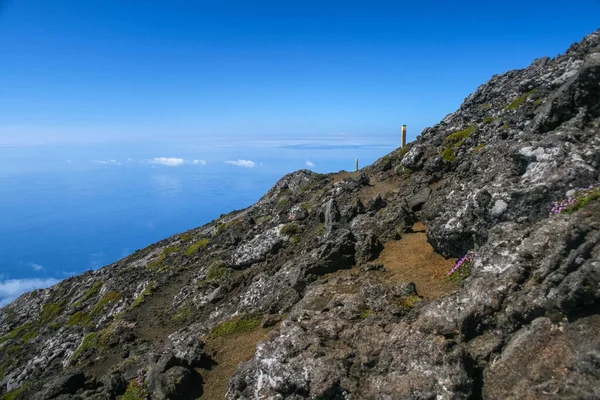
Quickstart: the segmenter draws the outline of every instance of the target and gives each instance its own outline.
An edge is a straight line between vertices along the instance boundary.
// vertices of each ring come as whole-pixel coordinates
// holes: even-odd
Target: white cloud
[[[46,268],[43,266],[42,265],[30,262],[30,263],[26,264],[30,267],[35,271],[45,271]]]
[[[206,165],[206,161],[204,160],[199,160],[195,159],[197,160],[193,160],[192,164],[195,165]]]
[[[111,159],[107,160],[97,160],[91,161],[89,162],[95,164],[108,165],[120,165],[122,164],[118,161],[114,159]]]
[[[26,279],[12,279],[4,281],[0,281],[0,308],[15,300],[19,296],[24,293],[37,289],[49,287],[59,282],[59,280],[52,278],[43,279],[35,278],[30,278]]]
[[[314,167],[314,163],[313,163],[310,161],[306,161],[306,166],[310,167]]]
[[[185,160],[181,158],[176,158],[158,157],[160,158],[155,158],[149,161],[149,163],[173,167],[178,166],[179,166],[185,163]]]
[[[256,165],[254,161],[240,159],[236,161],[225,161],[225,163],[243,167],[250,168],[255,167],[255,165]]]

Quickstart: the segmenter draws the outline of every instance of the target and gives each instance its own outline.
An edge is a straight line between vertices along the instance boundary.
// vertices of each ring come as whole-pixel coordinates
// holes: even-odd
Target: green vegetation
[[[39,332],[37,328],[36,330],[35,328],[31,330],[30,330],[24,334],[21,338],[22,339],[24,343],[28,343],[32,340],[39,336]]]
[[[483,109],[487,111],[488,110],[492,108],[492,103],[486,103],[485,105],[484,103]]]
[[[24,384],[24,385],[20,387],[20,388],[13,391],[7,393],[1,396],[0,395],[0,400],[15,400],[21,397],[22,397],[22,395],[26,393],[29,388],[30,384]]]
[[[301,228],[298,224],[294,223],[288,223],[281,228],[280,233],[287,236],[292,236],[297,234],[301,232]]]
[[[14,362],[14,359],[10,358],[9,358],[1,364],[0,365],[0,379],[3,379],[9,371],[12,366]]]
[[[407,145],[403,147],[399,150],[398,155],[400,158],[401,159],[409,152],[412,147],[412,144],[407,144]]]
[[[276,205],[276,208],[280,210],[284,210],[288,208],[289,206],[289,199],[286,197],[279,199]]]
[[[541,98],[536,99],[534,103],[534,104],[536,107],[540,106],[543,102],[543,98],[539,97]]]
[[[179,237],[180,241],[185,242],[187,242],[193,239],[194,238],[194,234],[190,232],[188,232],[181,234]]]
[[[49,324],[49,328],[55,331],[59,330],[61,326],[59,323],[55,323],[50,325]]]
[[[208,246],[209,242],[209,240],[205,238],[201,239],[195,243],[189,246],[185,252],[186,257],[191,257],[195,255],[199,250],[204,249]]]
[[[262,225],[270,221],[273,217],[271,215],[267,215],[262,217],[261,217],[257,219],[256,224],[258,225]]]
[[[157,269],[162,266],[162,265],[166,258],[166,256],[163,251],[163,253],[161,253],[157,259],[147,265],[149,269],[153,270]]]
[[[479,143],[475,148],[473,151],[473,153],[476,153],[485,147],[485,144],[483,143]]]
[[[456,159],[455,152],[453,146],[449,145],[447,145],[443,151],[442,154],[443,160],[449,162],[454,162]]]
[[[86,335],[83,340],[81,344],[74,353],[72,357],[73,361],[77,360],[80,356],[86,352],[91,350],[95,350],[99,345],[99,332],[93,332]]]
[[[220,281],[230,275],[230,271],[222,260],[215,260],[209,265],[206,278],[198,281],[197,283],[198,287],[201,287],[208,283]]]
[[[25,324],[20,326],[14,329],[10,332],[4,336],[0,338],[0,344],[9,340],[15,339],[21,337],[21,335],[33,329],[34,328],[32,324],[31,323],[27,323]]]
[[[466,128],[463,130],[453,133],[447,137],[446,136],[446,141],[449,142],[456,143],[460,141],[461,145],[463,140],[469,137],[477,130],[477,126],[475,125],[470,125],[470,126]]]
[[[446,278],[450,281],[458,283],[463,281],[470,276],[471,270],[471,262],[465,262],[461,267],[449,276]]]
[[[409,178],[412,174],[413,171],[411,169],[407,168],[403,165],[398,165],[397,167],[396,165],[395,171],[396,175],[400,176],[401,178],[405,179]]]
[[[497,121],[497,117],[486,117],[485,119],[484,117],[483,123],[486,124],[486,125],[491,123],[495,121],[496,119]]]
[[[422,300],[419,296],[415,295],[412,295],[403,300],[403,304],[404,308],[410,310],[418,303],[422,301]]]
[[[121,400],[147,400],[149,397],[149,390],[146,383],[136,379],[131,381],[128,386]]]
[[[503,127],[504,130],[507,131],[511,128],[510,127],[508,124],[504,124]]]
[[[193,311],[191,305],[188,304],[181,309],[174,315],[173,314],[172,320],[177,323],[183,323],[187,321],[192,317]]]
[[[102,312],[105,307],[106,306],[119,300],[120,300],[121,296],[120,292],[115,291],[111,291],[104,295],[101,300],[100,299],[96,305],[95,305],[90,314],[91,317],[93,317],[99,313]]]
[[[97,294],[102,287],[104,283],[101,281],[96,281],[85,294],[81,301],[83,301],[82,302],[87,300],[91,297]]]
[[[374,310],[367,308],[361,312],[360,318],[363,319],[365,319],[369,317],[369,316],[376,315],[376,313]]]
[[[156,282],[153,281],[148,283],[146,287],[137,297],[132,303],[129,308],[130,310],[135,308],[140,305],[145,301],[145,297],[148,296],[152,295],[152,291],[156,286]]]
[[[67,323],[68,326],[71,327],[78,326],[82,327],[89,326],[91,322],[91,318],[90,315],[85,312],[81,311],[74,313],[69,319]]]
[[[46,303],[43,307],[39,322],[41,326],[44,326],[51,322],[53,322],[56,318],[62,311],[62,305],[58,303]]]
[[[517,98],[504,109],[508,110],[515,110],[519,108],[535,91],[535,89],[534,89],[530,91]]]
[[[180,251],[180,248],[177,246],[171,246],[169,247],[168,247],[163,250],[163,254],[166,256],[176,253]]]
[[[301,240],[300,236],[296,235],[294,235],[290,237],[290,241],[292,244],[296,244],[300,242]]]
[[[237,333],[243,333],[252,331],[259,327],[262,320],[262,316],[257,314],[253,314],[251,315],[247,315],[235,318],[229,321],[224,322],[220,324],[214,328],[210,335],[211,338],[216,338],[225,336]]]

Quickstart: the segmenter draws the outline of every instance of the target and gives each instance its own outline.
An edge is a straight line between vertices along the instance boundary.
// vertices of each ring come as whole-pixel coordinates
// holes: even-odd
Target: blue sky
[[[184,137],[205,138],[293,138],[344,133],[359,137],[396,135],[401,124],[408,124],[410,138],[457,108],[465,97],[494,74],[526,66],[536,57],[556,55],[599,27],[600,0],[501,2],[465,1],[334,1],[112,0],[3,0],[0,13],[0,144],[80,143],[140,140],[161,141]]]

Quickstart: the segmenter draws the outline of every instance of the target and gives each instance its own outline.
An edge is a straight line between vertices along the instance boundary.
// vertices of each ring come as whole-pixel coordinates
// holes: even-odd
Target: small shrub
[[[191,257],[195,255],[199,250],[204,249],[208,246],[209,242],[209,240],[205,238],[201,239],[195,243],[189,246],[185,252],[186,257]]]
[[[53,322],[56,317],[61,313],[62,309],[62,305],[58,303],[46,303],[43,307],[39,322],[41,326],[44,326],[51,322]]]
[[[407,144],[399,150],[398,155],[400,159],[404,158],[404,157],[410,150],[412,148],[412,144]]]
[[[411,310],[416,304],[422,301],[422,300],[419,296],[415,295],[412,295],[403,300],[403,305],[407,310]]]
[[[102,311],[105,307],[106,306],[119,300],[120,300],[121,296],[119,292],[115,291],[111,291],[111,292],[106,293],[99,302],[95,305],[90,314],[91,317],[93,317]]]
[[[459,282],[465,279],[470,276],[471,270],[471,266],[477,254],[472,251],[468,251],[466,255],[459,259],[455,265],[448,273],[448,278],[452,281]]]
[[[287,236],[292,236],[301,232],[301,228],[298,224],[294,223],[288,223],[281,228],[280,233]]]
[[[216,338],[233,334],[240,333],[244,333],[252,331],[259,327],[262,320],[262,316],[255,314],[253,315],[247,315],[235,318],[229,321],[224,322],[220,324],[214,328],[210,335],[211,338]]]
[[[101,281],[96,281],[85,294],[82,299],[82,301],[86,301],[87,300],[91,297],[97,294],[102,287],[104,283]]]

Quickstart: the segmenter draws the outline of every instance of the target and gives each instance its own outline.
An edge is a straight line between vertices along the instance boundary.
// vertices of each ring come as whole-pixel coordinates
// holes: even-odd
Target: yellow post
[[[403,149],[406,145],[406,125],[402,125],[402,147]]]
[[[356,170],[358,173],[359,170],[359,166],[358,157],[356,160]]]

